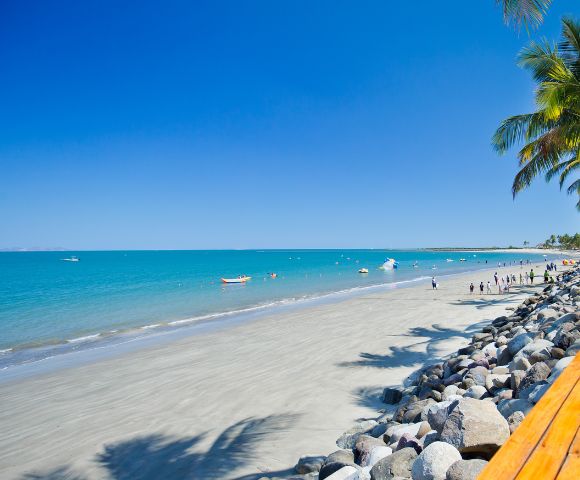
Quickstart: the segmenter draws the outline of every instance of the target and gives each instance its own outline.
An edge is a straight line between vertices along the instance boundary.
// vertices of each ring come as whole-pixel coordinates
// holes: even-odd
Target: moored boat
[[[249,276],[247,276],[243,275],[245,276],[240,276],[236,278],[221,278],[221,281],[224,283],[244,283],[252,278]]]

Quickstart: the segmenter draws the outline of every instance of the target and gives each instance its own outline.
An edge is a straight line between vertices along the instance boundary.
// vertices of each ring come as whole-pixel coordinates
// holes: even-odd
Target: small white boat
[[[368,272],[369,272],[367,268],[362,268],[358,270],[358,273],[364,274],[368,274]]]
[[[460,258],[459,260],[460,262],[464,262],[467,260],[464,258]]]
[[[241,277],[233,278],[221,278],[221,281],[224,283],[244,283],[252,278],[248,276],[239,276]]]
[[[65,258],[61,259],[62,261],[75,262],[79,262],[79,258],[75,256],[71,256],[70,258]]]
[[[446,262],[452,262],[455,260],[451,259],[446,259]]]

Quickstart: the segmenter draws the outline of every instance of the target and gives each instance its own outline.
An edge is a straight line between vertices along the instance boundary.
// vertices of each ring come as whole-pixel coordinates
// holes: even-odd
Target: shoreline
[[[422,275],[415,278],[355,287],[329,292],[317,293],[299,298],[287,298],[240,309],[163,322],[159,321],[154,324],[102,332],[79,332],[78,336],[60,341],[51,341],[13,346],[0,350],[0,384],[19,378],[18,372],[13,371],[22,367],[25,371],[23,377],[34,375],[34,365],[63,356],[78,355],[86,355],[78,361],[85,363],[104,359],[108,356],[115,356],[142,348],[149,348],[158,344],[166,344],[184,337],[197,334],[206,327],[219,329],[231,324],[255,320],[264,316],[280,314],[289,311],[308,308],[327,303],[336,303],[355,297],[376,291],[404,288],[429,280],[429,276]],[[438,275],[433,271],[437,278],[452,278],[459,275],[495,270],[499,268],[482,264],[480,268]],[[66,368],[69,362],[61,360],[53,369]],[[44,373],[51,370],[50,366],[39,369]],[[539,262],[532,261],[529,265],[537,268]],[[521,268],[518,264],[500,268]],[[530,253],[538,254],[538,249],[528,249]],[[100,352],[91,358],[91,350]]]
[[[408,288],[367,293],[344,300],[281,313],[264,315],[254,321],[235,324],[227,329],[213,329],[164,344],[7,383],[0,392],[0,423],[7,434],[0,439],[0,468],[10,479],[34,472],[45,475],[58,469],[83,473],[82,479],[106,478],[106,468],[127,468],[139,459],[123,457],[125,450],[140,458],[144,455],[130,449],[146,445],[148,467],[170,469],[161,472],[167,477],[179,477],[159,454],[186,444],[197,454],[182,452],[191,468],[195,467],[208,478],[259,478],[267,472],[287,472],[301,454],[331,452],[336,438],[358,418],[370,418],[380,406],[380,393],[385,386],[398,384],[421,364],[449,355],[467,341],[473,331],[544,285],[522,287],[507,295],[469,295],[468,282],[483,280],[482,270],[447,277],[438,291],[432,291],[430,285],[418,284]]]

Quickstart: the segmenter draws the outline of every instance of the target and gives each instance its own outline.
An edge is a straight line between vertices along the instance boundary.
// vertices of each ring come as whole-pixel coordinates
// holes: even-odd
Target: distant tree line
[[[572,235],[565,234],[557,236],[553,234],[542,244],[546,247],[551,248],[576,249],[580,249],[580,233],[576,233]]]

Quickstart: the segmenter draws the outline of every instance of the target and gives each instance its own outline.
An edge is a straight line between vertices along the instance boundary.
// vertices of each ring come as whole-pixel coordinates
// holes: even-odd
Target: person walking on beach
[[[496,271],[494,274],[494,278],[496,286],[498,285],[498,275]]]
[[[491,284],[489,280],[487,282],[487,294],[491,294]]]
[[[527,271],[525,273],[525,285],[528,285],[529,281],[529,275]]]
[[[545,270],[544,275],[544,282],[547,283],[548,283],[550,275],[549,277],[549,275],[548,270]]]
[[[529,275],[530,277],[530,283],[533,284],[534,280],[535,273],[534,272],[532,268]]]
[[[473,283],[470,283],[469,290],[470,290],[470,294],[473,294],[474,290],[474,286]]]
[[[479,285],[480,290],[480,294],[483,295],[484,291],[484,283],[482,282],[480,282],[480,287]]]
[[[438,290],[437,289],[437,284],[435,278],[436,277],[432,277],[432,289]]]
[[[523,277],[520,271],[519,278],[519,284],[522,285],[523,285]]]

